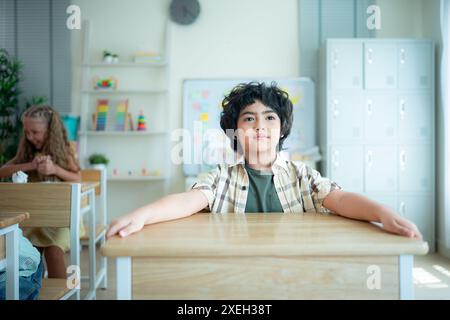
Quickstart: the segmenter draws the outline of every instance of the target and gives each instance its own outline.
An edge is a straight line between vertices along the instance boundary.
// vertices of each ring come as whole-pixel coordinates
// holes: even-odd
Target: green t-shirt
[[[270,171],[261,171],[250,168],[246,163],[245,168],[249,177],[249,187],[246,205],[245,212],[284,212],[277,194],[273,180],[274,174]]]

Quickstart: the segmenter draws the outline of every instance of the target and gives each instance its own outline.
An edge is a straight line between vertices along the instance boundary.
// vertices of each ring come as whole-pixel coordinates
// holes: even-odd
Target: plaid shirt
[[[330,192],[341,187],[329,179],[321,177],[319,172],[301,162],[285,160],[278,154],[276,159],[272,166],[272,171],[274,175],[274,184],[284,213],[290,213],[311,212],[327,214],[331,212],[327,208],[323,207],[323,201]],[[244,213],[246,204],[249,187],[249,178],[244,166],[246,162],[242,156],[233,164],[221,164],[206,174],[200,175],[197,182],[191,187],[203,192],[208,199],[209,209],[212,213]]]

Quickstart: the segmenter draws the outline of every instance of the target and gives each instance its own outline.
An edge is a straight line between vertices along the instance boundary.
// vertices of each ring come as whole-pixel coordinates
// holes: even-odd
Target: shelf
[[[109,181],[161,181],[166,180],[166,177],[162,176],[108,176],[107,179]]]
[[[169,133],[165,131],[123,131],[125,132],[117,131],[79,131],[78,134],[84,136],[84,135],[91,136],[142,136],[161,135],[165,135]]]
[[[82,93],[87,94],[109,95],[120,94],[160,94],[168,92],[168,90],[164,89],[156,89],[152,90],[83,90]]]
[[[108,68],[111,67],[115,68],[136,67],[152,68],[159,67],[164,67],[168,65],[169,64],[165,61],[156,61],[152,62],[131,62],[109,63],[101,63],[103,62],[95,63],[83,63],[82,66],[85,67]]]

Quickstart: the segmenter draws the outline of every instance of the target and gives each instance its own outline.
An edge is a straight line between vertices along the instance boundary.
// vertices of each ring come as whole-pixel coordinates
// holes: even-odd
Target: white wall
[[[197,21],[191,26],[181,26],[171,23],[169,44],[171,48],[170,61],[170,105],[167,111],[170,115],[170,130],[182,127],[182,80],[192,78],[290,77],[299,76],[298,63],[299,59],[298,38],[297,0],[200,0],[201,12]],[[129,54],[140,49],[160,51],[163,41],[164,22],[168,17],[169,0],[135,0],[131,1],[115,0],[73,0],[72,2],[80,6],[83,19],[89,19],[92,25],[91,57],[97,60],[104,48],[116,52],[124,59],[129,58]],[[110,185],[108,202],[110,210],[110,217],[115,217],[161,196],[161,190],[151,186],[151,182],[123,183],[114,182]],[[73,59],[73,110],[76,114],[80,109],[80,69],[82,48],[81,31],[72,31]],[[171,178],[168,190],[172,193],[184,190],[184,177],[182,173],[182,167],[173,165]]]
[[[422,37],[424,25],[422,11],[422,0],[376,0],[376,5],[380,6],[381,14],[381,29],[376,31],[376,37],[385,38]]]

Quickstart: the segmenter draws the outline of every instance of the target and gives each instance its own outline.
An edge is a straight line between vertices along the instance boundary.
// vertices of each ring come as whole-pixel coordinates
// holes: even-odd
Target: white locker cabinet
[[[430,94],[424,93],[410,93],[406,94],[399,94],[398,101],[399,123],[400,140],[405,143],[410,142],[422,142],[426,143],[430,140],[432,132],[432,124],[433,114],[431,111],[433,108],[431,104]]]
[[[391,94],[366,94],[363,107],[364,109],[364,135],[365,141],[372,142],[389,142],[397,138],[397,131],[398,111],[396,107],[396,96]]]
[[[345,41],[334,47],[332,45],[328,53],[329,60],[331,63],[331,67],[333,71],[331,75],[331,86],[335,89],[353,89],[362,88],[363,69],[362,48],[362,43],[346,42]]]
[[[330,148],[331,163],[330,174],[329,173],[330,178],[337,182],[343,189],[353,192],[363,192],[363,177],[364,173],[363,164],[363,150],[361,146],[336,145]]]
[[[365,192],[382,192],[380,191],[396,193],[397,189],[397,147],[390,145],[386,146],[374,145],[367,145],[365,148],[365,161],[364,165],[365,171]]]
[[[397,87],[397,48],[396,44],[388,41],[384,42],[372,42],[374,41],[364,43],[364,83],[366,89],[392,89]]]
[[[430,249],[433,248],[434,236],[434,228],[435,220],[434,213],[433,198],[428,196],[399,196],[398,201],[398,211],[400,215],[415,223],[419,229],[422,234],[423,238],[430,244]]]
[[[330,119],[331,137],[333,140],[338,141],[355,142],[361,140],[363,135],[363,110],[361,107],[361,98],[357,95],[352,96],[344,95],[333,95],[329,101],[330,105],[329,110],[330,114],[329,119]]]
[[[399,89],[430,89],[432,82],[431,76],[432,74],[432,69],[430,57],[432,53],[432,47],[427,43],[400,42],[398,45],[398,57],[399,79]]]
[[[435,247],[434,227],[435,175],[435,144],[434,51],[434,43],[429,39],[354,39],[329,39],[325,41],[321,54],[320,104],[318,121],[320,146],[324,157],[321,164],[322,175],[333,179],[347,191],[361,193],[416,222],[433,252]]]
[[[432,183],[434,183],[434,178],[432,172],[432,165],[430,162],[430,156],[432,152],[432,149],[431,145],[401,145],[399,148],[398,160],[399,168],[399,184],[400,192],[415,192],[419,194],[424,193],[430,193],[432,189]]]

